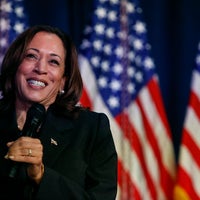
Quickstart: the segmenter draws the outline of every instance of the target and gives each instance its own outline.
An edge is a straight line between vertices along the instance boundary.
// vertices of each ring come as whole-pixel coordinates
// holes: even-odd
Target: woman
[[[50,200],[83,199],[101,199],[110,200],[115,199],[117,183],[117,157],[108,119],[105,114],[92,112],[77,105],[82,91],[82,80],[79,72],[77,55],[75,47],[67,36],[62,32],[54,27],[44,26],[35,26],[28,29],[15,40],[8,50],[4,58],[1,68],[1,84],[3,96],[0,102],[0,131],[1,135],[0,144],[0,178],[3,185],[0,189],[0,199],[46,199]],[[45,107],[45,115],[35,131],[35,136],[26,133],[31,130],[31,125],[25,128],[23,128],[26,123],[27,113],[35,103]],[[14,168],[14,176],[12,173]]]

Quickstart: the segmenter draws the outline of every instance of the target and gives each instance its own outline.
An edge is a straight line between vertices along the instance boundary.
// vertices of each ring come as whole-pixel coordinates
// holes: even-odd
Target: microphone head
[[[27,113],[27,118],[32,117],[30,118],[34,117],[38,119],[38,121],[42,121],[44,119],[46,112],[45,108],[42,104],[36,103],[34,103],[29,109]]]
[[[25,123],[24,127],[22,131],[22,135],[24,136],[28,136],[32,137],[35,136],[36,133],[45,118],[46,114],[46,112],[45,107],[41,104],[37,103],[34,103],[29,109],[27,112],[26,122]]]

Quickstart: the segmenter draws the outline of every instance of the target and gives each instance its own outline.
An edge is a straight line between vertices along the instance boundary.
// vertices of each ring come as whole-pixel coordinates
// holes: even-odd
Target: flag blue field
[[[0,3],[0,65],[2,62],[2,60],[4,56],[7,49],[11,43],[16,37],[16,36],[22,32],[27,28],[28,24],[28,17],[24,8],[24,1],[22,0],[1,0]]]

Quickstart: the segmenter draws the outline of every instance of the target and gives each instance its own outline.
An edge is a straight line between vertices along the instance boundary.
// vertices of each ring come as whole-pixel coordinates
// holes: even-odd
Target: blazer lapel
[[[60,117],[56,116],[56,118],[52,113],[48,113],[46,120],[43,126],[42,125],[40,139],[43,145],[43,153],[44,151],[43,158],[43,162],[48,165],[51,166],[60,154],[65,147],[70,143],[70,138],[72,131],[73,126],[73,122],[72,121],[65,118]]]

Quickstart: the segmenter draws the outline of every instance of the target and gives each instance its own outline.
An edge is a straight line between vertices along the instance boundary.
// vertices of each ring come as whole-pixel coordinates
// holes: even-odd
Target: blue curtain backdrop
[[[160,81],[161,90],[163,97],[168,119],[171,127],[176,155],[178,154],[183,122],[185,115],[189,95],[191,74],[192,70],[195,65],[195,59],[197,52],[197,46],[200,39],[200,0],[141,0],[141,6],[143,10],[144,18],[147,26],[149,42],[152,47],[152,56],[155,62]],[[47,0],[26,0],[26,5],[29,15],[29,21],[30,25],[39,24],[50,24],[58,27],[70,34],[77,47],[81,44],[83,29],[90,19],[90,15],[93,10],[93,0]]]

